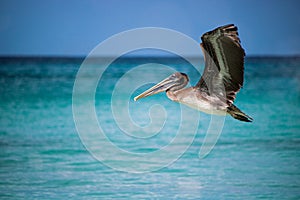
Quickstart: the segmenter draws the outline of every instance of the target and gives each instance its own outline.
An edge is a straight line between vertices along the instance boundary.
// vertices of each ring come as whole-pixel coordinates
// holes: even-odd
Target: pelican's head
[[[135,101],[139,100],[138,99],[153,95],[161,92],[168,91],[174,91],[179,90],[185,87],[189,81],[188,77],[186,74],[178,72],[176,72],[162,81],[157,84],[134,98]]]

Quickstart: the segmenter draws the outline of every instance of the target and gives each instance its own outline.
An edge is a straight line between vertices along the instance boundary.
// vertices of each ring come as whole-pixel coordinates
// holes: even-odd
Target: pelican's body
[[[183,73],[177,72],[162,81],[146,91],[134,98],[135,101],[141,98],[153,95],[157,93],[165,91],[170,100],[181,103],[193,108],[209,114],[224,115],[229,114],[236,119],[247,122],[251,122],[252,118],[247,115],[237,108],[233,103],[237,93],[243,85],[244,65],[244,58],[245,54],[244,50],[241,46],[239,37],[238,36],[237,27],[232,24],[217,28],[202,35],[202,42],[200,45],[204,54],[205,62],[205,68],[202,76],[196,86],[185,88],[189,80],[188,76]]]
[[[192,108],[209,114],[222,115],[226,115],[227,113],[227,104],[222,102],[219,98],[215,96],[211,96],[204,93],[199,92],[197,88],[191,87],[190,88],[186,88],[173,92],[174,91],[169,91],[166,93],[169,99],[173,101],[181,103],[186,105]]]

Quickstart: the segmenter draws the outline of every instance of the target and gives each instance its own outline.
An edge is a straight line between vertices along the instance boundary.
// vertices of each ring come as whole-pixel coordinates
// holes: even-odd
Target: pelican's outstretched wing
[[[235,98],[236,94],[240,89],[243,85],[244,67],[244,58],[245,54],[244,50],[241,46],[239,37],[238,36],[237,27],[232,24],[217,28],[202,35],[201,39],[202,41],[201,45],[203,52],[205,60],[205,67],[203,75],[199,81],[196,86],[201,90],[209,94],[213,93],[218,96],[226,99],[226,101],[229,105],[232,104]],[[221,89],[224,87],[225,91]]]

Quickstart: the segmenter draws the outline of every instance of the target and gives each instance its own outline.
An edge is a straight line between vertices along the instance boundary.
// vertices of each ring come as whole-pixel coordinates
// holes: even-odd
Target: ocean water
[[[77,73],[83,61],[81,58],[0,58],[0,199],[9,199],[158,199],[300,199],[300,58],[247,58],[245,66],[245,85],[238,95],[235,104],[255,119],[253,123],[244,123],[227,116],[220,136],[213,150],[205,158],[200,159],[198,154],[211,118],[205,114],[201,114],[199,124],[192,143],[180,158],[163,168],[147,173],[134,173],[113,169],[97,159],[87,149],[82,142],[73,118],[72,103],[73,88]],[[171,142],[176,135],[180,120],[180,105],[168,100],[164,93],[134,103],[132,98],[140,92],[149,87],[151,83],[134,86],[136,77],[153,79],[160,74],[161,64],[189,74],[192,86],[198,81],[199,73],[184,60],[179,58],[120,58],[111,64],[103,74],[95,91],[95,113],[102,128],[111,142],[119,148],[129,152],[145,154],[159,150]],[[123,89],[136,87],[131,96],[127,97],[117,94],[115,101],[117,109],[112,108],[112,96],[120,79],[137,66],[150,63],[152,69],[145,72],[137,71],[130,81],[121,83]],[[137,131],[135,137],[125,134],[122,128],[126,124],[132,130],[126,121],[116,122],[115,117],[124,106],[127,110],[133,123],[146,128],[152,120],[158,122],[149,128],[160,134]],[[127,162],[122,157],[112,153],[111,160],[116,162],[122,169],[122,164]],[[149,109],[156,104],[160,104],[157,108],[158,115],[148,115]],[[146,161],[137,162],[137,169],[147,165]],[[89,129],[90,125],[88,119],[82,127]],[[81,102],[86,103],[85,94],[82,94]],[[100,153],[108,150],[99,145]],[[125,119],[128,113],[122,113],[120,119]],[[159,123],[162,116],[167,118],[164,123]],[[86,74],[86,82],[88,83],[91,75]],[[180,148],[180,142],[173,149]],[[96,68],[102,66],[94,64]],[[162,156],[161,160],[168,158]]]

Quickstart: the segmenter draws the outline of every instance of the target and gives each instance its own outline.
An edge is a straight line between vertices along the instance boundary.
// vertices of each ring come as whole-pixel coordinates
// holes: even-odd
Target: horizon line
[[[23,59],[36,58],[47,58],[52,59],[50,58],[56,59],[60,59],[60,58],[64,59],[69,58],[73,58],[84,59],[88,57],[88,55],[32,55],[26,54],[22,55],[0,55],[0,59],[18,59],[25,58]],[[182,56],[176,55],[155,55],[151,54],[149,55],[126,55],[117,57],[112,55],[98,56],[93,56],[89,58],[112,58],[116,57],[116,59],[119,58],[177,58]],[[259,55],[252,54],[254,55],[246,55],[245,58],[300,58],[300,54],[271,54]],[[194,55],[187,55],[184,57],[193,58],[198,58],[203,59],[203,55],[196,56]]]

